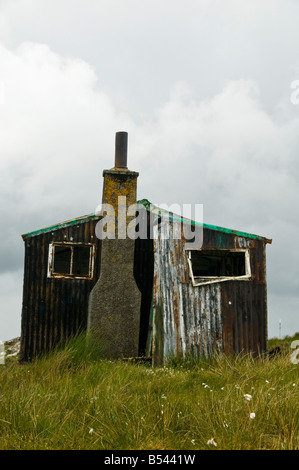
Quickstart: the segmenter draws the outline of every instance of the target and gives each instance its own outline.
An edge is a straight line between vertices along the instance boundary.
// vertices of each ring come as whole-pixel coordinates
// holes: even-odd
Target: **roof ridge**
[[[256,239],[263,240],[267,243],[272,243],[272,239],[267,238],[260,235],[258,235],[247,232],[237,230],[209,224],[188,219],[172,212],[162,208],[152,203],[146,199],[141,200],[136,203],[142,204],[148,210],[152,210],[153,208],[159,211],[170,214],[174,215],[178,221],[189,223],[192,225],[202,226],[204,228],[211,230],[220,231],[226,233],[234,234],[238,236],[242,236],[244,237]]]
[[[185,223],[189,223],[192,225],[203,226],[203,228],[222,232],[255,239],[263,240],[267,243],[272,243],[272,240],[262,236],[223,227],[199,222],[186,218],[167,210],[160,207],[152,203],[148,199],[144,199],[138,200],[136,204],[141,204],[149,211],[155,210],[161,213],[172,214],[172,220],[179,221]],[[59,223],[43,228],[30,232],[21,235],[24,241],[27,238],[51,231],[57,230],[61,228],[78,224],[90,220],[96,219],[99,217],[95,212]]]

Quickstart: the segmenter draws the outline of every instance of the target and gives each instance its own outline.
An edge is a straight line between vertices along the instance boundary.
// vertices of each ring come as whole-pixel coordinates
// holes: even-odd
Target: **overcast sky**
[[[268,317],[269,337],[278,336],[280,319],[282,323],[282,336],[299,331],[299,251],[297,246],[299,191],[299,105],[294,98],[294,82],[299,79],[299,1],[292,0],[0,0],[0,195],[1,199],[0,290],[0,340],[6,340],[20,335],[24,250],[21,234],[93,212],[101,201],[102,185],[102,170],[114,166],[114,133],[123,129],[129,133],[128,168],[139,172],[138,199],[145,198],[156,204],[203,204],[204,222],[261,235],[273,239],[272,245],[267,245]]]

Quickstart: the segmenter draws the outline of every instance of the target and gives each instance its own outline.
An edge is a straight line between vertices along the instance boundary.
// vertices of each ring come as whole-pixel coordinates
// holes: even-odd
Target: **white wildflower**
[[[250,419],[254,419],[256,415],[255,414],[253,411],[251,414],[250,412]]]
[[[216,442],[214,438],[212,438],[207,441],[207,445],[214,445],[216,448],[218,444]]]
[[[191,442],[194,446],[195,444],[195,439],[191,439]]]
[[[252,397],[250,394],[246,394],[242,396],[248,401],[249,401],[253,398]]]
[[[93,434],[94,431],[92,427],[91,429],[90,427],[89,434]]]
[[[264,381],[267,383],[269,383],[269,381],[267,380]]]

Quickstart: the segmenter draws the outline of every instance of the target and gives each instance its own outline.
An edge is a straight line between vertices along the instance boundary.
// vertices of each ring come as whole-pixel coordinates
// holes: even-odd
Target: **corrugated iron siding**
[[[136,239],[135,243],[134,264],[134,276],[138,287],[141,293],[140,325],[139,344],[139,356],[151,355],[150,346],[147,341],[150,340],[151,334],[150,316],[152,303],[153,289],[153,274],[154,266],[153,243],[153,239],[149,238],[147,239]]]
[[[208,356],[222,351],[226,353],[237,353],[243,351],[250,351],[258,353],[266,350],[267,326],[266,286],[265,269],[265,243],[260,240],[255,240],[204,228],[203,237],[203,248],[220,248],[224,249],[249,248],[251,269],[252,276],[250,281],[228,281],[194,287],[191,283],[184,240],[173,237],[173,231],[180,230],[178,225],[169,230],[167,223],[163,223],[156,229],[154,245],[154,282],[153,305],[154,312],[153,329],[153,363],[160,364],[167,358],[173,356]]]
[[[223,329],[223,352],[228,353],[246,351],[251,351],[256,355],[267,350],[267,332],[265,302],[264,303],[265,291],[265,286],[257,283],[232,281],[226,283],[225,288],[222,289],[222,307]]]
[[[252,351],[256,354],[267,350],[267,297],[265,263],[265,242],[211,229],[204,229],[203,248],[248,248],[250,252],[250,260],[252,277],[250,281],[230,281],[193,287],[190,279],[184,240],[172,238],[173,229],[170,230],[170,237],[165,236],[166,224],[162,223],[155,230],[155,240],[136,241],[134,274],[139,288],[142,293],[140,345],[140,354],[153,354],[153,364],[161,364],[168,356],[209,356],[215,352],[224,352],[228,354],[243,351]],[[25,361],[50,350],[57,344],[64,341],[87,326],[89,293],[99,276],[101,243],[95,236],[95,225],[98,220],[90,220],[82,223],[31,236],[25,239],[25,256],[20,359]],[[49,243],[63,241],[94,243],[96,247],[94,276],[92,280],[63,278],[47,278]],[[151,345],[146,341],[147,337],[152,338]]]
[[[96,220],[90,220],[86,222],[33,236],[25,238],[25,256],[21,334],[21,342],[20,361],[27,361],[50,350],[60,342],[65,340],[81,330],[86,329],[87,323],[89,293],[99,275],[100,263],[100,253],[101,245],[95,234],[95,228]],[[64,242],[66,241],[77,243],[92,243],[96,246],[94,275],[93,279],[47,278],[49,244],[53,242]]]

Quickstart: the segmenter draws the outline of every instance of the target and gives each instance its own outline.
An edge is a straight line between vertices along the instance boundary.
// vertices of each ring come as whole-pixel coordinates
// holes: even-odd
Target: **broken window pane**
[[[237,277],[246,275],[245,252],[235,252],[227,250],[200,250],[196,251],[191,251],[191,259],[193,274],[194,277]]]
[[[75,276],[89,276],[90,254],[90,247],[84,247],[74,246],[73,249],[73,265],[72,274]]]
[[[68,242],[56,242],[50,244],[48,273],[50,277],[67,277],[92,278],[93,274],[93,267],[94,245],[88,244],[75,244]]]
[[[71,272],[71,255],[72,255],[70,246],[62,245],[55,245],[54,257],[54,261],[53,272],[58,274],[70,274]]]

